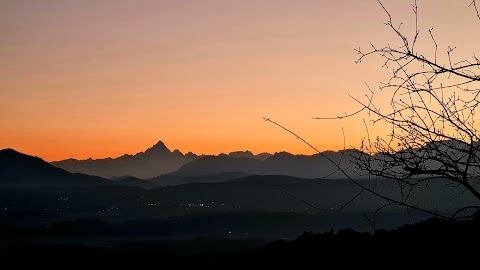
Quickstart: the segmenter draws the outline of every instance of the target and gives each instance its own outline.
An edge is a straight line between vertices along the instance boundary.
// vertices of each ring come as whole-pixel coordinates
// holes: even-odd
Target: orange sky
[[[269,117],[294,130],[322,150],[343,148],[342,126],[345,131],[346,144],[357,146],[365,133],[363,116],[341,121],[320,121],[310,119],[315,116],[335,116],[359,108],[348,95],[362,98],[366,92],[365,82],[376,86],[386,75],[378,60],[372,59],[358,65],[353,47],[367,47],[370,41],[380,45],[392,41],[392,35],[384,25],[386,17],[375,0],[307,0],[285,1],[281,0],[129,1],[114,0],[96,1],[31,1],[0,1],[0,148],[11,148],[52,161],[73,157],[78,159],[112,157],[140,152],[162,139],[169,148],[208,154],[248,149],[256,153],[282,151],[311,154],[312,150],[275,126],[264,121],[261,117]],[[440,50],[449,45],[458,45],[460,52],[474,53],[480,41],[477,24],[468,0],[419,0],[420,24],[425,30],[434,25]],[[406,1],[385,0],[384,4],[398,20],[404,20],[407,28],[412,22],[410,3]]]

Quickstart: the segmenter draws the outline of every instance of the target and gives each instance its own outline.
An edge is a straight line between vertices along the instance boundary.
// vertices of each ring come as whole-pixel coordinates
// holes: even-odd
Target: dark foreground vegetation
[[[262,266],[267,267],[296,265],[321,267],[333,264],[337,266],[358,265],[370,265],[375,268],[403,265],[416,265],[420,264],[439,265],[446,263],[465,264],[475,258],[478,252],[474,244],[480,240],[480,219],[476,218],[468,221],[452,221],[432,219],[416,224],[403,226],[393,230],[377,230],[374,234],[345,229],[321,233],[305,232],[292,240],[276,240],[268,242],[262,239],[248,238],[202,237],[170,240],[166,239],[158,240],[148,238],[142,239],[117,239],[108,243],[98,242],[93,238],[81,244],[55,243],[32,241],[24,237],[13,238],[6,234],[1,235],[2,243],[0,250],[3,262],[14,261],[19,265],[31,263],[33,259],[38,265],[65,266],[74,262],[76,266],[81,265],[137,266],[144,265],[152,265],[162,269],[166,266],[185,267],[241,268]],[[24,260],[18,258],[29,258]]]

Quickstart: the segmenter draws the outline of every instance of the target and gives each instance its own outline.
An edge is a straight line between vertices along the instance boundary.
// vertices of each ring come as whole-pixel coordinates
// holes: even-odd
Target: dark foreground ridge
[[[201,237],[192,239],[174,240],[144,240],[112,241],[110,245],[97,246],[93,237],[90,244],[43,244],[26,238],[14,239],[5,234],[6,226],[2,227],[0,252],[6,260],[15,260],[20,257],[38,259],[38,263],[52,266],[66,261],[90,264],[124,265],[130,263],[137,266],[158,263],[180,267],[186,266],[243,269],[247,267],[259,267],[302,266],[313,265],[317,267],[332,265],[339,266],[347,266],[353,263],[357,266],[371,265],[373,268],[386,267],[385,262],[389,265],[416,265],[420,264],[439,265],[446,263],[467,263],[477,253],[474,243],[480,240],[479,219],[464,221],[450,221],[435,219],[430,219],[424,222],[404,226],[390,231],[380,230],[374,234],[357,232],[350,229],[320,233],[305,232],[293,240],[278,240],[265,243],[262,239],[244,238]]]

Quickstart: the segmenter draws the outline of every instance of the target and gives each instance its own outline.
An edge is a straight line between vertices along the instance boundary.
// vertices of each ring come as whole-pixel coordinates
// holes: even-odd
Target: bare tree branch
[[[480,14],[476,4],[476,0],[474,0],[470,3],[469,7],[472,6],[474,7],[476,14],[479,20],[480,20]]]
[[[407,202],[402,200],[398,200],[379,193],[373,189],[363,185],[358,181],[353,178],[335,162],[330,158],[322,152],[321,152],[311,144],[301,137],[289,129],[278,123],[274,121],[269,118],[264,118],[264,120],[273,124],[279,127],[285,131],[291,134],[322,156],[325,158],[335,166],[336,166],[338,170],[344,174],[346,178],[353,182],[357,186],[363,191],[366,191],[384,200],[388,203],[394,204],[406,207],[411,209],[416,210],[433,215],[439,217],[448,219],[450,218],[447,214],[418,207]]]
[[[361,107],[355,112],[336,117],[314,117],[318,120],[341,119],[358,116],[366,112],[372,124],[383,123],[392,128],[387,138],[371,138],[366,122],[367,138],[362,140],[361,148],[357,149],[362,154],[355,157],[356,165],[369,175],[390,179],[396,183],[401,199],[384,198],[373,189],[373,194],[384,199],[388,205],[394,204],[407,206],[411,209],[419,208],[407,202],[417,188],[428,186],[431,181],[442,181],[453,186],[464,188],[461,194],[470,193],[480,202],[480,190],[477,186],[480,182],[480,131],[476,122],[476,116],[480,110],[480,61],[474,52],[471,59],[455,59],[456,46],[449,46],[442,56],[438,51],[438,44],[433,33],[433,26],[427,30],[432,43],[433,58],[428,57],[416,46],[420,36],[419,13],[417,2],[413,0],[412,9],[415,18],[413,35],[406,35],[402,29],[402,23],[396,23],[388,9],[381,1],[376,0],[387,16],[385,25],[395,34],[396,40],[383,46],[370,43],[369,50],[355,49],[358,55],[357,63],[361,63],[367,58],[378,55],[383,61],[383,67],[391,71],[391,77],[379,87],[378,91],[390,98],[388,104],[377,101],[377,90],[367,85],[369,92],[365,101],[352,97]],[[455,219],[468,217],[468,215],[459,216],[467,210],[480,209],[480,206],[468,205],[446,218]],[[280,125],[268,119],[267,120],[291,133],[316,151],[314,147],[294,133]],[[479,20],[480,16],[475,0],[468,6],[473,7]],[[371,191],[347,175],[342,170],[346,177],[367,191]],[[368,219],[371,224],[375,222],[375,216]]]
[[[319,210],[325,212],[337,212],[342,210],[345,208],[358,198],[365,190],[361,190],[354,195],[351,199],[346,202],[341,206],[337,208],[329,208],[331,209],[326,208],[322,208],[314,205],[301,198],[294,195],[290,193],[282,187],[278,187],[278,188],[281,192],[294,199],[314,209]]]

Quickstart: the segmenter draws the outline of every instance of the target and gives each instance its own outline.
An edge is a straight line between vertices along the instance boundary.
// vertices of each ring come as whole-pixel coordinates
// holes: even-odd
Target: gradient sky
[[[376,0],[290,0],[258,0],[132,1],[114,0],[94,1],[58,0],[0,1],[0,148],[10,148],[51,161],[73,157],[78,159],[112,157],[139,152],[161,140],[170,148],[207,154],[249,149],[256,153],[283,151],[312,154],[312,150],[279,128],[262,120],[267,116],[299,133],[321,150],[339,150],[344,146],[343,127],[347,146],[357,146],[365,135],[364,116],[340,121],[320,121],[310,119],[315,116],[335,116],[357,109],[358,105],[347,95],[363,98],[367,90],[364,81],[375,86],[387,75],[377,58],[357,64],[354,48],[397,41],[384,24],[386,17]],[[477,52],[480,42],[479,23],[469,5],[470,0],[419,0],[420,25],[425,30],[434,25],[440,52],[450,45],[457,45],[460,54]],[[405,22],[405,29],[413,29],[410,1],[384,0],[395,20]]]

